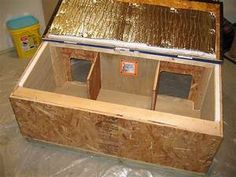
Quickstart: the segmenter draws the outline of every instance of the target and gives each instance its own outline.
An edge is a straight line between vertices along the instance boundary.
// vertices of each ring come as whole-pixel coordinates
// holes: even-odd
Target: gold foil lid
[[[100,39],[118,40],[126,42],[139,43],[143,43],[152,46],[167,48],[171,48],[184,49],[204,52],[214,54],[215,52],[215,48],[216,26],[215,17],[212,13],[195,10],[179,9],[147,4],[140,4],[130,3],[108,0],[64,0],[61,5],[57,14],[49,30],[49,34],[81,37],[85,38]]]

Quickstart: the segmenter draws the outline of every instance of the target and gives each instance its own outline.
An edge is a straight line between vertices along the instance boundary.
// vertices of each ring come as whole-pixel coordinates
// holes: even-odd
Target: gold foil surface
[[[143,43],[152,46],[167,48],[172,48],[183,49],[213,53],[215,52],[215,17],[211,13],[194,10],[176,9],[154,5],[146,4],[136,4],[107,0],[64,0],[61,5],[57,14],[49,30],[49,34],[82,37],[86,38],[101,39],[118,40],[126,42]]]

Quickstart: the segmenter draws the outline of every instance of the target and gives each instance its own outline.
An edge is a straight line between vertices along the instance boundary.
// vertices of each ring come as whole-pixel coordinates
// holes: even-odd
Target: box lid
[[[62,0],[54,17],[51,23],[48,27],[44,40],[73,43],[80,45],[88,45],[93,47],[120,48],[124,50],[135,51],[145,53],[189,59],[212,62],[216,63],[221,61],[221,25],[222,3],[210,2],[202,2],[183,0],[175,0],[171,1],[161,0],[157,1],[153,0],[146,0],[141,2],[141,0]]]

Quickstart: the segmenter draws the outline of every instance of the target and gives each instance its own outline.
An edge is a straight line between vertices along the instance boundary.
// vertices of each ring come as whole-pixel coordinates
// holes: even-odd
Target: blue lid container
[[[12,19],[8,21],[7,20],[7,25],[8,29],[13,30],[15,30],[27,27],[32,26],[39,23],[39,22],[35,17],[28,15],[30,16],[23,16],[18,18]]]

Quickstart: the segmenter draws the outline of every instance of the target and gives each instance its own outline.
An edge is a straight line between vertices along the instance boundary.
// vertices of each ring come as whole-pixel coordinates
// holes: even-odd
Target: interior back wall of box
[[[8,49],[13,47],[13,44],[6,26],[6,21],[12,18],[30,14],[34,16],[39,20],[41,27],[41,33],[45,29],[45,25],[42,7],[42,3],[41,0],[1,0],[0,3],[0,38],[1,36],[0,43],[0,52]]]

